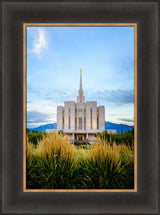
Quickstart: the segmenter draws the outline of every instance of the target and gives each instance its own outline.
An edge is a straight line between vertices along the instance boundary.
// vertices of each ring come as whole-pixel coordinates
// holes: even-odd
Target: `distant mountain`
[[[38,126],[40,127],[33,128],[29,128],[30,131],[37,131],[46,132],[46,129],[57,129],[57,123],[52,123],[54,124],[49,124]]]
[[[123,124],[118,124],[109,122],[105,122],[105,129],[116,129],[116,133],[121,133],[127,131],[131,131],[134,127],[135,126],[131,126]]]
[[[116,132],[119,133],[127,131],[131,131],[134,127],[135,126],[130,126],[123,124],[119,124],[113,123],[106,121],[105,124],[105,129],[116,129]],[[48,124],[40,126],[36,128],[29,128],[30,131],[40,131],[45,132],[47,128],[48,129],[57,129],[57,123],[52,123],[54,124]]]

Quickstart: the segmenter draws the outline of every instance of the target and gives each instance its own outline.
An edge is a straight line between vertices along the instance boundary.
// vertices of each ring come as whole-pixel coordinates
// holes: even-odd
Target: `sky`
[[[121,124],[134,125],[134,27],[110,27],[106,26],[104,27],[27,27],[27,128],[33,128],[42,125],[56,122],[57,108],[58,105],[63,105],[65,101],[76,101],[79,88],[80,76],[80,69],[82,69],[82,84],[86,101],[97,101],[97,105],[105,105],[105,121]]]

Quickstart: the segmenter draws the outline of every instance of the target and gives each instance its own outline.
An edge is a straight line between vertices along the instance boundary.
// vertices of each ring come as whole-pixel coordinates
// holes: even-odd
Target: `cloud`
[[[53,114],[44,113],[36,111],[27,111],[27,124],[30,123],[28,124],[37,123],[44,123],[53,122]]]
[[[119,118],[119,120],[127,122],[134,122],[134,120],[129,119]]]
[[[41,54],[44,49],[47,49],[48,44],[46,38],[46,34],[44,30],[39,28],[38,31],[38,35],[34,35],[37,37],[34,38],[32,52],[36,54],[37,57],[40,57]]]
[[[89,100],[94,100],[101,103],[113,104],[113,103],[118,105],[123,104],[129,104],[134,103],[134,91],[132,90],[127,90],[117,89],[115,90],[102,90],[104,91],[96,90],[90,90],[86,91],[86,98]]]
[[[111,90],[107,90],[87,89],[83,91],[85,92],[84,93],[86,101],[97,101],[97,103],[101,105],[110,104],[115,104],[119,105],[128,104],[134,104],[134,90],[125,90],[121,89]],[[52,89],[38,89],[32,86],[31,86],[29,87],[28,88],[28,93],[33,95],[40,100],[41,99],[48,101],[50,101],[56,103],[62,103],[65,101],[75,101],[77,100],[78,90],[56,89],[52,88]]]

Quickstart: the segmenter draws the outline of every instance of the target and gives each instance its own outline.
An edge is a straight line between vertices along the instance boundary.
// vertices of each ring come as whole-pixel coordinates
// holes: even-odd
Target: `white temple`
[[[92,143],[97,140],[96,139],[96,135],[98,132],[102,133],[105,129],[105,110],[104,106],[98,106],[97,108],[97,102],[95,101],[86,101],[85,103],[85,98],[82,86],[82,70],[80,70],[80,84],[77,99],[77,103],[73,101],[66,101],[64,102],[64,106],[58,106],[57,109],[57,129],[58,131],[63,130],[64,133],[67,137],[67,139],[73,142],[77,140],[77,141],[81,141],[83,140]]]

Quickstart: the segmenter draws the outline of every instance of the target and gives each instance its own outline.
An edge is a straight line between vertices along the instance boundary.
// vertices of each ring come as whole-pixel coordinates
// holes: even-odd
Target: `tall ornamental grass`
[[[94,189],[120,189],[125,188],[125,173],[123,167],[121,166],[121,162],[119,153],[119,149],[114,143],[113,147],[105,142],[99,139],[98,139],[96,144],[95,146],[93,145],[91,149],[91,153],[86,162],[85,169],[85,177],[84,179],[86,183],[86,187]]]
[[[38,159],[36,155],[35,154],[35,149],[34,145],[28,142],[28,137],[27,139],[26,156],[26,177],[27,187],[30,188],[35,188],[33,189],[39,188],[37,180],[38,177],[36,176],[39,174],[38,163]]]
[[[27,158],[26,162],[27,184],[27,188],[32,189],[134,189],[134,160],[133,153],[129,147],[125,144],[121,144],[117,145],[115,142],[111,144],[108,142],[97,137],[97,143],[94,145],[88,146],[85,148],[81,148],[70,144],[63,136],[53,133],[44,138],[38,143],[37,147],[27,141]]]
[[[42,185],[42,188],[46,189],[50,188],[51,189],[55,188],[56,189],[65,189],[65,188],[69,189],[73,187],[74,185],[74,170],[75,172],[77,160],[75,155],[76,153],[75,147],[72,145],[64,138],[61,135],[53,134],[42,140],[39,144],[37,148],[39,159],[38,166],[39,164],[40,174],[40,179],[39,179]]]

